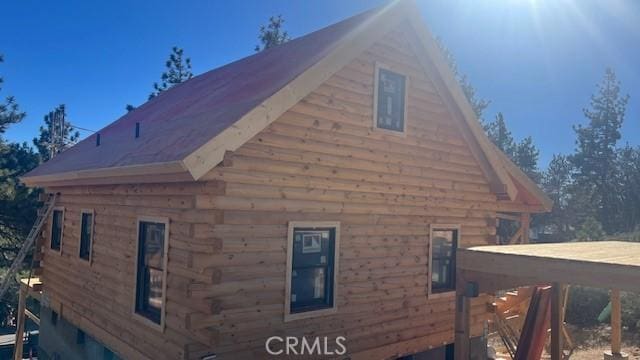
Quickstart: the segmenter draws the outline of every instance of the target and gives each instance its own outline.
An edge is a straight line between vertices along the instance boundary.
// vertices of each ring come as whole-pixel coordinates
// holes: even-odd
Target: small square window
[[[376,128],[390,131],[398,133],[405,133],[406,125],[406,88],[407,78],[403,75],[381,67],[376,67],[376,72],[374,122]]]
[[[52,215],[52,221],[50,243],[50,247],[52,250],[61,251],[61,246],[63,233],[64,215],[64,209],[54,209]]]

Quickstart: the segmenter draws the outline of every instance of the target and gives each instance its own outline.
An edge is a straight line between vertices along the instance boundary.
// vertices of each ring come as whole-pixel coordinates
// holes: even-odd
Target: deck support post
[[[621,319],[621,308],[620,289],[613,289],[610,291],[611,311],[611,350],[605,352],[604,359],[628,359],[628,355],[621,352],[621,332],[622,328]]]
[[[22,360],[23,352],[23,346],[25,323],[25,319],[26,301],[28,294],[29,289],[20,283],[19,296],[18,309],[17,314],[16,335],[14,351],[14,360]]]
[[[551,291],[551,339],[550,343],[551,351],[551,360],[562,360],[563,356],[562,352],[563,350],[562,340],[563,320],[563,303],[562,298],[563,296],[562,285],[558,283],[553,283]]]
[[[471,318],[471,298],[478,296],[478,284],[474,282],[468,282],[464,280],[461,271],[457,271],[456,286],[456,292],[455,333],[454,354],[455,360],[470,360]]]

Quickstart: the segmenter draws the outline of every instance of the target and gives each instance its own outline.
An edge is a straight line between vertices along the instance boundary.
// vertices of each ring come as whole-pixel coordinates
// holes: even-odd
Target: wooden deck
[[[496,246],[481,246],[457,250],[456,344],[456,359],[468,359],[469,319],[469,300],[481,293],[489,293],[497,290],[514,288],[520,286],[542,284],[553,284],[553,293],[551,303],[551,351],[552,359],[560,359],[562,355],[562,341],[561,334],[562,320],[560,290],[563,284],[581,285],[611,289],[612,313],[612,346],[608,356],[621,356],[620,351],[621,321],[620,316],[620,290],[640,291],[640,243],[613,241],[585,242]]]
[[[600,242],[582,242],[496,246],[481,246],[458,250],[457,259],[457,268],[465,273],[473,272],[483,276],[499,275],[493,279],[494,285],[485,284],[485,287],[511,285],[507,282],[520,282],[524,285],[556,282],[605,288],[616,288],[632,291],[640,291],[640,243],[613,241],[604,241]]]

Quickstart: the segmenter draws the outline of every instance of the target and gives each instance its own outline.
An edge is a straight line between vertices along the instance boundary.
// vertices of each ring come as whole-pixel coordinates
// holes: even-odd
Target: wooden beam
[[[562,360],[562,352],[563,348],[562,343],[563,316],[562,315],[563,303],[562,299],[563,295],[562,289],[562,285],[558,283],[553,283],[551,291],[551,340],[550,344],[551,350],[551,360]]]
[[[530,214],[528,213],[522,213],[520,219],[521,241],[521,243],[525,244],[529,243],[529,239],[530,219]]]
[[[514,214],[502,213],[498,212],[500,213],[496,213],[496,217],[500,219],[504,219],[514,221],[520,221],[521,219],[521,218],[518,214]]]
[[[523,235],[522,228],[521,226],[517,231],[509,240],[508,244],[515,244],[521,241],[518,240],[521,239],[522,239]]]
[[[613,355],[617,355],[621,353],[621,309],[620,290],[616,289],[612,289],[610,293],[611,309],[611,351]]]

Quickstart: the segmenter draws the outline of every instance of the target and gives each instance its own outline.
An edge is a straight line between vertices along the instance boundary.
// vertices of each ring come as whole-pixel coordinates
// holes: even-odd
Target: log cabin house
[[[490,143],[413,2],[397,1],[205,73],[168,90],[30,172],[22,180],[57,195],[55,207],[38,243],[38,275],[42,281],[41,358],[210,359],[266,358],[272,352],[286,355],[288,337],[327,340],[329,350],[337,358],[384,359],[420,353],[426,358],[444,358],[454,340],[455,248],[496,243],[496,224],[500,217],[520,220],[519,242],[527,242],[529,214],[550,210],[550,200],[512,163]],[[485,296],[472,300],[472,336],[480,337],[491,314],[491,298]]]

